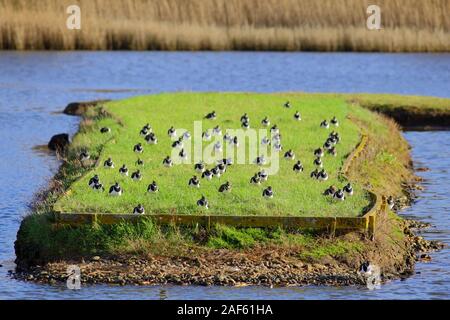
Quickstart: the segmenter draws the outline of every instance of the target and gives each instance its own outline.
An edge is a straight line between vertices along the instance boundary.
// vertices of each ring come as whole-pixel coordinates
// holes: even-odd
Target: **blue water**
[[[374,291],[359,287],[323,287],[281,288],[247,287],[243,288],[158,286],[152,287],[118,287],[103,285],[85,286],[78,292],[67,290],[64,285],[52,286],[22,282],[9,278],[7,271],[14,268],[14,254],[13,243],[22,217],[27,213],[28,205],[37,191],[43,188],[58,168],[58,161],[47,153],[34,150],[34,146],[47,143],[52,134],[64,132],[75,133],[79,119],[58,113],[71,101],[111,98],[115,99],[140,94],[175,91],[243,91],[274,92],[278,91],[394,93],[450,97],[450,54],[363,54],[341,53],[186,53],[81,52],[41,53],[0,52],[0,174],[1,178],[0,205],[0,265],[0,299],[212,299],[340,299],[421,299],[450,298],[449,274],[446,270],[450,262],[448,248],[434,255],[431,263],[417,265],[417,274],[404,281],[393,281]],[[418,173],[425,178],[425,188],[417,203],[401,213],[440,226],[423,233],[426,237],[440,240],[449,244],[450,187],[446,183],[450,157],[450,132],[409,132],[404,135],[411,144],[414,160],[431,168],[428,172]]]

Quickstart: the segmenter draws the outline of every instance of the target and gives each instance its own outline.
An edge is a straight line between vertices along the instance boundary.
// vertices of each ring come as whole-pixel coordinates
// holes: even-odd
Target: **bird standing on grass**
[[[104,163],[104,167],[110,169],[114,168],[114,164],[111,158],[108,158]]]
[[[227,192],[231,192],[231,188],[232,188],[230,183],[228,181],[226,182],[220,186],[218,191],[221,193]]]
[[[351,184],[349,183],[345,186],[344,186],[343,190],[347,195],[352,196],[353,194],[353,188]]]
[[[267,188],[263,190],[262,196],[267,199],[272,198],[273,198],[273,191],[271,186],[268,186]]]
[[[215,111],[213,111],[209,113],[205,116],[205,119],[211,120],[215,120],[217,117],[217,115]]]
[[[199,188],[200,186],[200,182],[198,178],[196,177],[198,176],[194,176],[191,178],[190,179],[188,183],[188,186],[195,188]]]
[[[207,209],[209,209],[209,204],[207,199],[203,196],[202,195],[201,199],[198,200],[197,203],[198,206],[203,207]]]
[[[135,181],[140,181],[142,179],[142,175],[140,171],[141,170],[136,170],[138,171],[133,172],[131,176],[131,178]]]
[[[303,172],[304,168],[300,160],[299,159],[295,165],[294,163],[293,170],[294,172],[298,173]]]
[[[91,178],[90,179],[88,183],[89,187],[93,188],[95,185],[96,184],[100,182],[98,175],[97,174],[95,175]]]
[[[163,165],[166,167],[171,167],[173,166],[173,162],[169,156],[167,156],[163,161]]]
[[[145,213],[145,209],[144,208],[141,204],[137,204],[139,205],[135,207],[133,211],[133,214],[137,214],[141,215]]]
[[[120,168],[119,169],[119,173],[125,176],[128,176],[128,173],[129,171],[125,164],[122,164],[124,165]]]
[[[156,182],[154,181],[150,184],[149,185],[147,189],[147,192],[151,193],[155,193],[159,191],[159,188]]]
[[[143,152],[143,148],[141,144],[142,143],[140,143],[136,144],[133,148],[133,151],[137,153],[141,153]]]
[[[122,188],[120,187],[119,183],[116,182],[115,184],[110,187],[109,191],[109,195],[112,196],[121,196],[123,192]]]

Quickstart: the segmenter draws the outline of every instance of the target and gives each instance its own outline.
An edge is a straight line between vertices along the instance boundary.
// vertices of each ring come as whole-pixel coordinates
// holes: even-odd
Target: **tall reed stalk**
[[[366,0],[156,0],[0,0],[0,49],[27,50],[182,50],[219,50],[350,51],[423,52],[450,52],[450,0],[377,0],[377,5],[381,6],[382,30],[372,31],[366,29],[366,7],[374,2]],[[68,30],[66,26],[66,7],[78,3],[82,12],[82,30]]]

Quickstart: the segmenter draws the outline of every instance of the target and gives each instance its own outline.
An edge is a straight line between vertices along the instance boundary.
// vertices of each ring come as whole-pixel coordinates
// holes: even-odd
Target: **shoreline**
[[[18,279],[48,283],[65,282],[67,278],[66,269],[68,265],[78,264],[82,272],[82,283],[138,284],[142,285],[171,283],[175,284],[218,285],[257,285],[280,286],[316,284],[325,285],[363,285],[365,280],[356,273],[357,269],[362,261],[344,261],[340,264],[335,261],[310,263],[293,258],[299,254],[297,249],[275,248],[272,252],[266,247],[260,247],[261,254],[255,256],[255,248],[248,250],[227,250],[217,249],[205,252],[203,247],[191,252],[192,248],[181,248],[188,251],[180,253],[176,256],[138,257],[127,255],[108,256],[102,257],[97,255],[78,259],[67,259],[29,268],[19,267],[17,272],[12,275]],[[403,232],[406,236],[405,247],[407,253],[402,257],[403,263],[385,268],[383,275],[383,281],[406,276],[411,273],[414,267],[417,252],[425,253],[431,250],[438,250],[440,246],[434,242],[429,242],[414,235],[411,229],[411,225],[416,226],[420,224],[404,220],[400,223]],[[410,190],[415,190],[413,181],[402,187],[406,194],[407,202],[411,202],[414,197]],[[371,248],[365,252],[365,256],[375,256],[380,255],[380,248]],[[227,255],[216,257],[213,252],[218,252]],[[357,242],[365,242],[358,238],[350,240]],[[171,270],[166,273],[160,270]],[[226,274],[222,275],[224,269]]]

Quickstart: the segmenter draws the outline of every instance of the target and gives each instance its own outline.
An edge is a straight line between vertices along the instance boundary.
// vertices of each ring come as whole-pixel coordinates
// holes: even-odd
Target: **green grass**
[[[346,216],[357,216],[370,202],[360,185],[355,184],[355,195],[342,202],[335,202],[323,196],[322,192],[331,184],[341,187],[347,182],[338,180],[338,172],[345,159],[360,139],[359,128],[347,118],[350,108],[342,97],[327,95],[216,93],[179,93],[144,96],[107,103],[103,107],[111,117],[96,117],[90,125],[84,126],[74,138],[71,155],[86,147],[94,157],[99,156],[100,165],[72,184],[69,191],[56,202],[55,208],[65,212],[130,213],[138,203],[143,204],[147,213],[249,215]],[[201,189],[188,188],[187,183],[194,173],[193,164],[176,165],[170,169],[162,166],[163,157],[171,154],[171,140],[166,133],[170,126],[189,130],[195,139],[194,121],[201,121],[204,115],[213,110],[218,113],[217,121],[202,120],[203,131],[219,124],[223,131],[240,128],[240,117],[245,112],[249,115],[252,128],[262,129],[260,122],[265,116],[270,117],[271,125],[277,124],[280,129],[284,151],[280,153],[280,169],[278,173],[269,177],[268,181],[257,187],[248,184],[251,176],[259,170],[255,164],[232,165],[221,179],[214,178],[211,182],[201,179]],[[309,174],[313,169],[313,150],[321,145],[333,129],[341,134],[341,143],[337,145],[338,157],[324,156],[324,167],[330,175],[329,181],[319,182],[310,178]],[[124,195],[116,198],[108,196],[107,192],[97,193],[91,190],[87,184],[90,177],[97,173],[107,190],[116,180],[124,189]],[[131,172],[137,169],[135,163],[138,157],[145,161],[142,181],[136,182],[119,174],[118,168],[125,163]],[[159,140],[157,145],[148,145],[138,133],[145,123],[150,123]],[[287,149],[293,149],[297,158],[304,164],[305,172],[297,175],[293,174],[292,167],[295,161],[284,160],[282,156]],[[337,116],[341,125],[337,128],[324,129],[319,127],[320,121]],[[230,194],[220,194],[217,190],[224,181],[230,181],[234,187]],[[204,210],[196,206],[196,201],[204,194],[210,202],[210,210]],[[275,195],[273,199],[265,200],[261,195],[263,189],[269,185],[273,187]],[[147,194],[147,187],[155,179],[160,188],[159,194]],[[143,143],[144,151],[140,156],[131,151],[137,142]],[[115,169],[105,169],[102,164],[110,156],[115,164]],[[100,134],[99,129],[105,125],[112,129],[111,134]],[[293,115],[297,109],[302,115],[302,122],[294,121]],[[282,108],[287,99],[293,104],[291,109]],[[360,108],[358,112],[370,117],[369,112]],[[213,141],[203,143],[203,149],[215,142]]]

